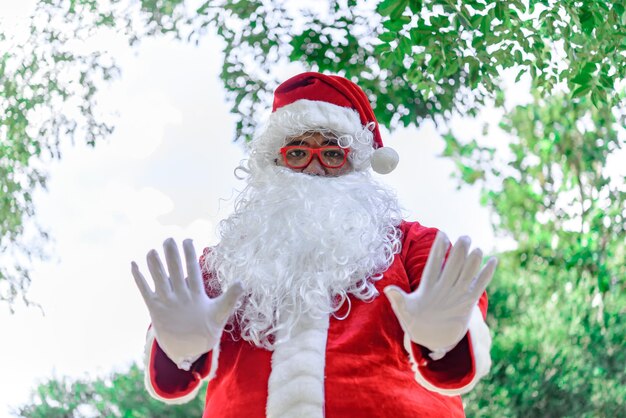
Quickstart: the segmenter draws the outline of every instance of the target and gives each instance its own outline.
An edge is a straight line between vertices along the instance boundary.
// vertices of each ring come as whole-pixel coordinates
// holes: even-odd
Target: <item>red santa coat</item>
[[[293,333],[291,340],[271,351],[257,347],[225,332],[218,347],[198,359],[188,371],[180,370],[162,351],[150,330],[146,350],[146,385],[152,396],[169,403],[182,403],[194,398],[203,379],[209,379],[204,417],[236,418],[291,417],[331,418],[342,417],[464,417],[460,395],[470,390],[489,369],[491,339],[484,319],[487,307],[486,295],[482,296],[471,318],[468,333],[460,343],[440,360],[434,361],[428,356],[429,350],[408,340],[382,291],[387,285],[396,285],[408,292],[417,289],[437,230],[412,222],[403,222],[400,226],[402,233],[402,249],[376,286],[381,295],[368,303],[351,297],[351,310],[345,319],[340,319],[345,312],[339,312],[325,321],[312,321],[299,327]]]

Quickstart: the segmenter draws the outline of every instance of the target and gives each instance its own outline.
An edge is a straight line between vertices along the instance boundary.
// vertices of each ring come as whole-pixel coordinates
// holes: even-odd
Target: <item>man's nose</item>
[[[321,164],[317,155],[314,155],[310,163],[304,168],[302,172],[311,175],[315,175],[322,176],[326,174],[325,170],[322,164]]]

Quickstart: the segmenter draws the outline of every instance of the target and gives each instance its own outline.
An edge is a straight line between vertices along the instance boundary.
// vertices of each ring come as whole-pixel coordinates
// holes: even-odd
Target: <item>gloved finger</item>
[[[181,295],[189,294],[186,283],[180,255],[176,243],[172,238],[169,238],[164,241],[163,246],[172,288],[176,294]]]
[[[476,248],[466,257],[465,263],[457,281],[454,285],[458,285],[461,290],[462,288],[464,292],[468,287],[468,284],[471,283],[478,273],[482,262],[483,256],[482,250]]]
[[[244,292],[242,284],[239,282],[235,282],[226,292],[215,299],[216,309],[215,317],[217,322],[222,325],[228,318],[232,312],[237,302],[243,293]]]
[[[396,286],[391,285],[384,288],[384,292],[396,314],[405,315],[403,314],[408,313],[406,299],[408,297],[407,293],[400,288]]]
[[[455,285],[465,264],[470,245],[471,245],[471,239],[466,236],[461,236],[454,245],[451,250],[442,272],[440,282],[448,289]]]
[[[192,294],[206,294],[199,264],[193,243],[191,239],[187,239],[183,241],[183,251],[185,256],[189,288]]]
[[[480,296],[476,297],[472,294],[468,294],[466,299],[459,302],[455,307],[455,312],[459,317],[466,318],[463,320],[469,320],[471,313],[474,308],[478,303]]]
[[[472,286],[471,290],[475,297],[480,297],[492,279],[494,275],[497,264],[497,260],[495,257],[491,257],[487,262],[478,275],[475,282]]]
[[[137,264],[133,261],[131,264],[131,272],[134,278],[136,284],[147,306],[150,302],[154,294],[147,283],[144,277],[139,270]]]
[[[148,268],[154,281],[155,285],[155,292],[158,296],[163,297],[167,297],[172,291],[170,281],[166,274],[157,252],[153,249],[147,253],[147,260]]]
[[[449,242],[446,236],[443,232],[439,231],[432,245],[421,279],[419,287],[424,291],[430,290],[436,283],[440,275],[446,250]]]

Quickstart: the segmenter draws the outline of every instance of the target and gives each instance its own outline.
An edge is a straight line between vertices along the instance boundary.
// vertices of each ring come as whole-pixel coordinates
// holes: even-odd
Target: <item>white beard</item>
[[[355,172],[337,177],[319,177],[293,172],[286,168],[270,166],[253,172],[248,179],[248,186],[237,199],[234,213],[220,224],[221,241],[206,257],[206,267],[216,279],[210,286],[224,290],[237,281],[242,282],[245,290],[244,296],[229,325],[237,327],[242,338],[260,347],[271,349],[280,342],[275,337],[278,330],[287,339],[302,315],[316,319],[336,312],[350,294],[362,300],[369,300],[379,295],[373,284],[391,264],[395,255],[400,251],[400,231],[401,213],[395,195],[375,182],[367,172]]]

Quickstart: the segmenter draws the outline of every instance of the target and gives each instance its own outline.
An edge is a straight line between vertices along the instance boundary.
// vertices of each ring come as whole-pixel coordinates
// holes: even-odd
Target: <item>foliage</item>
[[[380,123],[388,127],[418,125],[426,118],[444,123],[454,114],[475,116],[488,98],[496,97],[501,90],[499,74],[508,67],[531,76],[534,92],[545,97],[566,86],[574,97],[590,97],[595,104],[615,106],[621,98],[616,87],[626,72],[626,15],[622,1],[589,2],[536,0],[521,1],[477,0],[459,2],[450,0],[329,0],[319,3],[299,3],[280,0],[226,0],[193,2],[181,0],[142,0],[138,3],[121,0],[40,0],[30,27],[30,38],[7,49],[0,61],[0,109],[5,114],[0,121],[1,223],[0,246],[4,254],[17,249],[27,256],[39,255],[40,246],[22,242],[25,220],[33,217],[32,191],[45,184],[46,173],[40,163],[44,156],[59,158],[59,143],[68,137],[81,137],[91,144],[112,130],[94,114],[95,96],[100,85],[97,80],[108,80],[116,74],[116,66],[104,51],[95,50],[82,54],[71,48],[78,42],[89,39],[99,28],[108,28],[126,36],[131,45],[150,36],[164,35],[197,43],[212,29],[226,42],[221,77],[237,118],[235,138],[249,140],[281,77],[279,69],[289,62],[298,62],[308,69],[338,73],[357,81],[369,95]],[[9,286],[1,289],[0,298],[11,301],[27,287],[29,277],[23,263],[17,262],[12,269],[0,268],[0,282]]]
[[[87,37],[97,22],[78,16],[72,25],[63,24],[63,17],[45,11],[43,4],[39,12],[31,21],[29,30],[20,35],[11,37],[0,30],[0,252],[4,257],[0,267],[0,300],[12,303],[17,296],[24,293],[30,281],[27,265],[32,257],[42,257],[42,242],[48,235],[35,225],[36,233],[28,235],[27,220],[34,216],[33,193],[38,187],[45,187],[46,173],[45,164],[53,159],[60,158],[60,145],[63,140],[72,140],[77,137],[93,145],[96,140],[110,133],[112,128],[98,117],[95,110],[95,95],[101,81],[109,80],[117,74],[117,69],[102,51],[78,52],[72,39]]]
[[[623,173],[607,172],[611,155],[626,144],[617,131],[624,133],[625,118],[607,107],[597,108],[587,99],[573,101],[562,94],[525,106],[518,106],[506,115],[500,127],[512,136],[507,159],[494,160],[495,151],[477,145],[476,141],[458,147],[456,142],[449,141],[445,154],[457,160],[465,182],[482,181],[484,202],[496,213],[495,229],[517,240],[518,248],[501,256],[498,277],[491,286],[491,326],[495,333],[492,372],[465,400],[469,416],[619,416],[626,406],[626,349],[622,343],[626,331],[626,243],[624,239],[626,211],[625,203],[626,191]]]
[[[446,120],[454,114],[475,115],[488,98],[493,98],[501,89],[500,73],[505,69],[516,68],[519,78],[524,72],[529,74],[536,92],[546,97],[565,85],[575,97],[590,96],[594,103],[617,104],[620,97],[615,84],[626,75],[625,50],[626,16],[622,2],[591,2],[534,0],[520,1],[385,0],[381,1],[329,0],[320,4],[301,3],[297,6],[280,0],[205,1],[192,21],[195,28],[213,24],[226,43],[222,79],[233,103],[233,112],[239,117],[236,138],[250,139],[257,122],[256,115],[266,108],[281,75],[276,70],[287,61],[302,63],[306,69],[341,74],[358,82],[369,95],[380,123],[388,127],[418,125],[424,119]],[[199,38],[194,27],[190,39]]]
[[[288,2],[281,0],[233,0],[205,1],[192,13],[185,13],[186,2],[179,0],[144,1],[141,6],[152,33],[161,32],[199,42],[210,27],[225,41],[223,70],[221,76],[233,105],[232,110],[238,119],[235,139],[250,139],[258,122],[257,118],[269,105],[274,87],[281,81],[279,68],[289,62],[300,62],[306,69],[341,74],[358,82],[369,95],[380,123],[388,127],[417,125],[424,119],[446,120],[454,114],[476,115],[487,99],[501,91],[501,71],[512,67],[518,71],[518,79],[525,73],[529,74],[536,92],[545,97],[566,86],[574,97],[590,97],[595,104],[617,105],[621,96],[615,85],[626,75],[626,15],[622,1],[591,2],[534,0],[520,1],[385,0],[381,1],[329,0],[317,4]]]
[[[84,379],[71,380],[66,378],[57,380],[53,379],[40,385],[34,395],[32,403],[22,407],[16,412],[16,416],[32,418],[66,418],[99,417],[152,418],[170,418],[199,417],[203,414],[205,385],[200,389],[200,393],[195,399],[184,405],[167,405],[150,397],[143,384],[143,370],[134,364],[126,373],[114,373],[109,378],[92,380]]]
[[[601,296],[594,285],[581,280],[575,269],[568,270],[560,266],[550,266],[534,254],[530,260],[536,267],[531,272],[523,262],[523,253],[515,252],[500,256],[500,264],[496,279],[490,287],[490,326],[495,335],[491,352],[493,364],[490,372],[473,391],[463,397],[468,417],[612,417],[621,416],[626,407],[626,351],[622,341],[626,333],[626,295],[623,290],[623,276],[621,287],[615,287]]]
[[[546,266],[573,270],[579,278],[575,284],[586,282],[602,294],[615,286],[623,288],[626,271],[624,260],[624,237],[626,221],[624,174],[607,170],[611,157],[625,145],[623,128],[626,124],[626,116],[606,106],[597,108],[587,99],[573,101],[565,95],[557,95],[528,105],[519,106],[504,116],[499,128],[511,134],[508,158],[494,159],[495,150],[478,146],[476,140],[461,146],[448,135],[444,154],[456,160],[463,181],[470,184],[480,180],[483,184],[483,201],[496,213],[495,230],[513,238],[519,245],[518,251],[528,259],[539,257]],[[525,261],[523,267],[534,272],[535,264]]]

